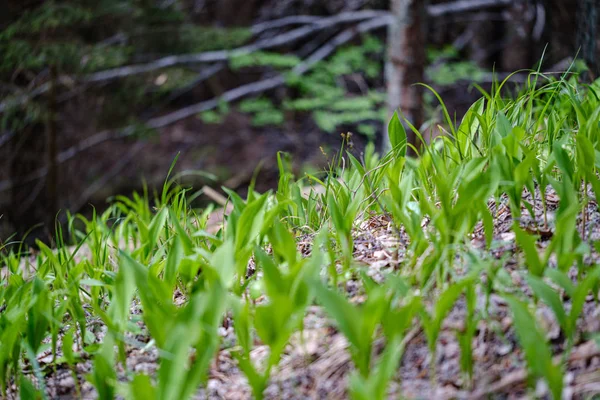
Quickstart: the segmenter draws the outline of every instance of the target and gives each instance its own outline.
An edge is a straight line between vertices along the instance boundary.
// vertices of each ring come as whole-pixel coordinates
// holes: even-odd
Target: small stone
[[[536,394],[535,398],[543,398],[547,395],[548,391],[548,387],[545,381],[541,379],[539,379],[536,383],[535,394]]]
[[[382,260],[388,257],[385,251],[381,250],[378,251],[376,251],[373,253],[373,257],[378,260]]]
[[[569,372],[565,374],[565,383],[568,385],[572,384],[574,382],[575,378],[575,374],[573,372]]]
[[[38,358],[38,361],[43,364],[49,364],[51,363],[53,359],[53,355],[51,354],[49,354],[46,356]]]
[[[509,242],[513,242],[514,241],[516,236],[514,232],[510,231],[512,232],[505,232],[500,234],[500,239],[503,241]]]
[[[502,319],[501,324],[502,329],[505,333],[512,325],[512,320],[511,318],[507,316]]]
[[[572,400],[574,397],[574,391],[572,387],[568,386],[564,388],[563,387],[562,399],[565,400]]]
[[[217,391],[219,387],[219,381],[215,379],[209,379],[208,383],[207,384],[207,389],[210,391]]]
[[[512,351],[513,347],[512,344],[505,344],[495,348],[495,353],[500,356],[503,356],[508,354]]]
[[[75,386],[75,382],[72,376],[67,376],[59,381],[58,384],[59,386],[64,387],[70,388]]]

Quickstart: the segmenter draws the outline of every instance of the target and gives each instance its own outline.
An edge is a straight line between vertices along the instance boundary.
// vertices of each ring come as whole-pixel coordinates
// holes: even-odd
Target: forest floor
[[[458,301],[444,322],[437,344],[437,358],[431,361],[425,335],[420,327],[412,328],[404,339],[405,349],[401,364],[390,386],[388,398],[423,399],[515,399],[530,398],[532,392],[527,390],[527,374],[522,352],[517,344],[507,303],[501,296],[492,295],[488,312],[491,318],[479,322],[473,344],[475,364],[472,387],[459,369],[460,353],[456,332],[463,329],[465,306],[463,299]],[[305,314],[303,331],[292,336],[279,364],[273,373],[264,397],[270,399],[347,399],[348,375],[353,368],[347,342],[320,306],[310,306]],[[390,220],[384,215],[372,215],[353,230],[355,262],[367,268],[374,281],[381,281],[386,271],[397,269],[403,258],[407,237],[398,238]],[[197,399],[246,399],[252,397],[249,385],[232,355],[236,340],[231,320],[226,317],[220,330],[221,347],[211,365],[207,385],[196,394]],[[568,358],[563,399],[588,399],[600,395],[600,348],[595,339],[578,335],[573,350]],[[523,263],[516,251],[515,236],[511,229],[512,220],[506,198],[497,204],[488,204],[494,213],[494,243],[491,250],[493,257],[501,262],[508,285],[514,285],[531,294],[523,278]],[[53,355],[48,351],[37,358],[41,366],[48,366],[46,385],[49,396],[54,399],[97,398],[97,393],[85,377],[92,369],[92,361],[83,359],[74,367],[82,392],[78,396],[73,374],[66,364],[51,367]],[[127,339],[127,370],[155,375],[158,367],[158,353],[141,319],[136,322],[140,331]],[[552,311],[542,303],[538,303],[537,313],[555,354],[561,355],[564,339]],[[600,307],[593,297],[588,296],[578,326],[578,332],[600,332]],[[543,220],[541,207],[536,207],[534,219],[524,210],[520,223],[523,229],[539,233],[538,250],[542,252],[553,232],[534,222]],[[592,241],[600,239],[600,215],[596,201],[590,201],[587,208],[586,237]],[[347,280],[344,289],[353,303],[360,303],[365,299],[359,278]],[[475,231],[468,245],[480,251],[486,249],[483,228],[479,227]],[[99,319],[89,319],[87,324],[99,343],[107,330]],[[312,235],[297,237],[299,251],[307,256],[311,253]],[[250,355],[259,364],[268,354],[268,347],[258,343]],[[547,192],[549,221],[558,205],[557,195],[549,188]],[[548,388],[540,381],[535,390],[535,398],[548,398]],[[593,248],[586,261],[590,264],[600,262],[600,254]],[[134,301],[130,312],[135,316],[141,313],[140,304]],[[175,292],[175,304],[183,304],[186,300],[180,292]],[[127,380],[124,368],[119,367],[118,373],[121,380]],[[461,274],[461,259],[456,259],[456,273]],[[436,378],[431,377],[431,362],[435,362]],[[484,302],[482,293],[478,293],[478,302]],[[375,346],[375,353],[381,350],[381,342]]]

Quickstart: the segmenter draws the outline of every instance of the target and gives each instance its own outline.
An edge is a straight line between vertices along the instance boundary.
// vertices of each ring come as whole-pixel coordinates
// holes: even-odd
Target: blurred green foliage
[[[306,75],[298,76],[293,72],[293,68],[301,64],[299,57],[267,52],[258,52],[234,57],[230,63],[230,67],[235,70],[257,67],[268,67],[285,71],[287,91],[284,98],[276,103],[263,96],[242,100],[237,109],[252,116],[252,124],[257,127],[269,125],[281,125],[285,123],[284,113],[309,113],[318,127],[329,134],[342,127],[357,126],[357,132],[373,139],[376,131],[373,125],[367,122],[374,121],[381,123],[387,117],[384,105],[386,93],[370,89],[375,81],[382,77],[382,62],[384,47],[382,41],[373,36],[365,36],[360,44],[346,46],[335,53],[331,58],[321,61]],[[218,123],[222,121],[213,110],[200,114],[203,122]],[[350,89],[351,84],[359,89]]]
[[[18,131],[28,125],[44,121],[47,105],[47,96],[27,97],[25,102],[22,96],[36,91],[52,79],[47,71],[54,69],[60,78],[60,86],[70,90],[75,89],[78,76],[152,59],[165,54],[177,54],[235,48],[243,44],[251,35],[250,29],[242,28],[222,28],[193,25],[189,15],[177,0],[163,6],[154,1],[138,0],[75,0],[71,1],[48,1],[37,4],[14,5],[4,17],[4,26],[0,26],[0,95],[3,100],[4,111],[0,117],[0,126],[3,130]],[[144,74],[127,77],[121,80],[119,86],[111,85],[93,89],[97,92],[90,99],[98,95],[104,99],[97,118],[117,127],[130,120],[131,114],[148,107],[174,89],[188,85],[198,74],[185,68],[172,68],[160,72],[161,79]]]

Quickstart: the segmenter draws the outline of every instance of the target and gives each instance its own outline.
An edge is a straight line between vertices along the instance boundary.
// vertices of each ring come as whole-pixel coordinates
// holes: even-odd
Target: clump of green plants
[[[1,397],[48,398],[48,377],[63,368],[75,378],[74,392],[81,393],[84,379],[92,384],[99,398],[136,398],[141,393],[150,398],[190,398],[205,388],[215,357],[225,351],[234,358],[254,397],[263,399],[276,382],[290,343],[305,332],[307,315],[322,310],[332,331],[346,338],[349,359],[347,393],[354,399],[384,399],[402,377],[401,361],[408,350],[422,342],[428,356],[424,375],[433,391],[439,383],[440,340],[457,340],[462,389],[478,396],[494,396],[475,351],[479,331],[516,345],[512,358],[497,358],[522,369],[526,386],[554,399],[562,398],[571,353],[595,332],[586,332],[579,322],[597,299],[600,269],[589,255],[600,246],[591,235],[590,206],[600,194],[598,177],[600,81],[584,87],[568,74],[555,80],[533,71],[529,82],[515,98],[503,98],[502,81],[475,103],[456,125],[441,102],[446,121],[443,135],[415,150],[419,157],[408,157],[407,129],[422,134],[396,113],[388,125],[391,152],[378,156],[370,145],[362,155],[341,151],[332,161],[327,173],[294,178],[286,155],[278,155],[280,179],[276,190],[257,194],[252,184],[245,198],[225,188],[230,204],[224,224],[215,229],[207,225],[213,209],[197,210],[189,207],[190,190],[168,177],[160,193],[116,197],[108,210],[90,218],[71,216],[65,229],[57,225],[54,250],[40,242],[34,254],[22,247],[0,249],[0,388]],[[374,266],[358,259],[358,232],[374,218],[384,219],[394,239],[384,250],[393,255],[388,269],[374,271]],[[137,372],[128,362],[131,352],[156,349],[156,373]],[[500,256],[494,253],[504,243],[496,222],[502,208],[510,219],[504,236],[513,236],[512,250]],[[561,334],[551,341],[536,310],[547,309]],[[242,104],[246,111],[259,113],[270,105],[264,100]],[[232,325],[234,336],[223,339],[224,324]],[[79,364],[90,361],[93,369],[81,375]],[[497,328],[498,317],[512,316],[503,329]],[[259,346],[267,351],[261,360],[253,356]],[[500,306],[491,307],[492,296]]]

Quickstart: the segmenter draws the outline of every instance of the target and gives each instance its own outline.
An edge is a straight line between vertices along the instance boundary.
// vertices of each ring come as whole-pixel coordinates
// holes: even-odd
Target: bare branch
[[[149,115],[147,115],[148,118],[156,115],[161,108],[169,104],[186,93],[224,69],[226,64],[222,63],[218,63],[204,69],[200,71],[195,79],[191,82],[183,87],[179,88],[174,91],[163,101],[158,106],[152,107],[152,110]]]
[[[214,189],[209,186],[205,185],[201,189],[205,195],[215,203],[223,207],[226,207],[228,203],[228,199],[220,193]]]
[[[388,14],[375,18],[373,18],[360,24],[353,28],[348,29],[335,36],[332,40],[325,44],[316,51],[305,61],[294,68],[293,72],[299,75],[303,74],[313,67],[316,63],[324,59],[332,53],[338,47],[348,42],[358,34],[385,27],[390,24],[393,20],[392,16]]]
[[[228,61],[233,57],[276,47],[294,42],[313,34],[317,31],[341,24],[390,15],[387,11],[369,10],[349,12],[340,13],[334,16],[321,18],[310,16],[296,16],[288,17],[255,25],[252,29],[253,33],[261,32],[265,30],[297,23],[309,24],[272,38],[260,40],[255,43],[231,50],[214,51],[176,56],[165,57],[146,64],[121,67],[95,73],[87,76],[84,80],[88,82],[96,82],[109,80],[184,64]],[[459,0],[454,2],[429,6],[427,10],[430,16],[435,17],[456,13],[471,11],[489,7],[501,6],[510,4],[512,0]]]
[[[457,1],[427,6],[427,13],[432,17],[438,17],[450,14],[454,14],[464,12],[477,11],[485,8],[505,6],[512,4],[513,0],[457,0]]]
[[[252,44],[231,50],[214,51],[165,57],[148,63],[115,68],[90,74],[80,80],[86,83],[96,83],[158,70],[179,65],[199,63],[225,62],[233,57],[276,47],[294,42],[314,34],[315,32],[345,23],[355,22],[387,14],[386,11],[362,11],[341,13],[335,16],[329,17],[300,16],[288,17],[255,25],[251,30],[254,34],[277,27],[282,27],[296,23],[309,23],[310,25],[298,28],[272,38],[260,40]],[[0,114],[13,104],[22,105],[34,98],[45,93],[49,90],[50,85],[46,83],[34,89],[30,93],[20,96],[13,100],[0,102]]]
[[[163,116],[154,118],[150,120],[146,123],[147,126],[154,129],[163,127],[202,112],[217,108],[220,102],[231,102],[246,96],[263,92],[277,87],[283,84],[285,81],[284,77],[280,75],[279,75],[259,81],[244,85],[226,92],[220,97],[194,104]]]
[[[322,19],[322,17],[306,15],[298,15],[296,16],[291,16],[269,21],[262,22],[255,25],[251,27],[251,32],[256,35],[272,29],[282,28],[288,26],[292,25],[311,24],[316,22]]]
[[[221,101],[231,102],[247,96],[263,92],[280,86],[285,83],[285,77],[281,74],[260,81],[244,85],[226,92],[220,97],[194,104],[168,114],[148,120],[145,125],[150,128],[156,129],[164,127],[204,111],[216,108]],[[309,71],[314,65],[334,52],[336,48],[346,43],[359,34],[387,26],[390,22],[390,15],[383,15],[361,23],[340,33],[316,51],[306,60],[296,66],[292,72],[298,75],[302,75]],[[57,164],[63,163],[71,159],[81,152],[109,140],[127,137],[135,134],[135,126],[131,125],[118,130],[104,130],[59,153],[57,159]],[[47,174],[48,168],[44,167],[23,178],[17,183],[8,180],[0,183],[0,192],[8,190],[17,185],[27,183],[43,177]]]
[[[314,34],[315,32],[345,23],[359,21],[380,16],[390,15],[387,11],[367,10],[366,11],[350,12],[341,13],[332,17],[298,16],[292,16],[257,24],[250,29],[255,35],[271,29],[297,24],[307,24],[307,25],[269,39],[264,39],[252,44],[235,49],[165,57],[149,63],[120,67],[94,73],[83,78],[82,82],[95,83],[158,70],[169,67],[186,64],[220,62],[226,61],[233,57],[280,46],[291,43]],[[428,14],[433,17],[437,17],[456,13],[474,11],[485,8],[509,5],[512,0],[458,0],[453,2],[432,5],[427,8]],[[4,112],[13,102],[19,105],[24,104],[34,98],[47,92],[50,85],[46,83],[41,85],[30,92],[11,101],[0,102],[0,113]]]
[[[22,105],[34,98],[38,96],[47,92],[51,86],[49,82],[46,82],[31,91],[27,94],[19,96],[14,99],[8,100],[0,103],[0,113],[2,113],[11,106],[16,105]]]
[[[33,89],[27,93],[16,97],[12,99],[6,100],[0,103],[0,114],[6,111],[6,109],[12,106],[17,105],[19,106],[24,104],[36,97],[46,93],[50,90],[51,86],[51,82],[46,82]],[[66,76],[61,76],[57,79],[57,83],[69,87],[73,86],[74,82],[73,78],[65,75]]]
[[[304,26],[274,37],[260,40],[252,44],[231,50],[214,51],[192,54],[165,57],[146,64],[135,65],[116,68],[91,74],[83,79],[87,82],[95,82],[104,81],[157,70],[178,65],[197,63],[222,62],[227,61],[234,57],[289,44],[313,34],[317,31],[344,23],[355,22],[384,15],[388,13],[380,11],[361,11],[355,12],[342,13],[331,17],[321,18],[308,26]]]

